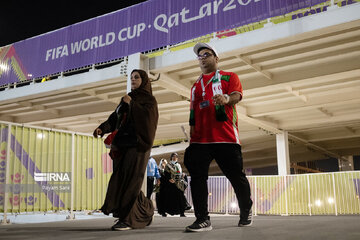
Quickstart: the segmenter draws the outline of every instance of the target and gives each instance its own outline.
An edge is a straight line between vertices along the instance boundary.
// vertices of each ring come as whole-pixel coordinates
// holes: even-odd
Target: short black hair
[[[217,57],[216,53],[211,49],[206,47],[202,47],[200,48],[199,48],[197,53],[198,55],[200,51],[204,49],[205,49],[212,50],[210,51],[214,54],[213,55]]]

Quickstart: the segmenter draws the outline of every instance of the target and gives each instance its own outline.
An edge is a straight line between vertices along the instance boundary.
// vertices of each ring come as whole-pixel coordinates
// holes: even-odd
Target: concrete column
[[[141,67],[141,60],[140,53],[136,53],[129,56],[128,57],[127,74],[127,92],[129,93],[131,90],[131,72],[135,69],[140,69]]]
[[[290,165],[289,150],[288,137],[288,133],[285,131],[281,132],[283,133],[276,134],[277,155],[278,173],[278,175],[284,176],[286,175],[290,175]]]
[[[339,171],[354,171],[354,167],[353,156],[345,156],[347,157],[343,157],[339,159],[338,158],[339,167]]]

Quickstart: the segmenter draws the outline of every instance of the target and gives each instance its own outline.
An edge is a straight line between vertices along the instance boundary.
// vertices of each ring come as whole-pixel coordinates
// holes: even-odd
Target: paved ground
[[[23,224],[0,225],[0,239],[35,239],[39,240],[46,239],[57,239],[66,240],[75,239],[79,240],[92,239],[111,239],[134,240],[161,240],[184,239],[188,240],[195,239],[216,240],[231,239],[260,240],[273,239],[280,240],[284,239],[288,240],[303,239],[307,240],[316,239],[324,240],[335,239],[360,239],[360,216],[261,216],[255,216],[254,223],[251,227],[241,228],[237,227],[238,216],[233,216],[211,215],[211,221],[213,226],[213,230],[209,232],[193,233],[188,233],[184,232],[184,228],[195,220],[194,215],[188,214],[187,218],[173,217],[162,217],[156,214],[153,224],[145,229],[124,231],[111,231],[109,227],[113,224],[114,218],[98,218],[87,220],[72,220],[52,222]]]

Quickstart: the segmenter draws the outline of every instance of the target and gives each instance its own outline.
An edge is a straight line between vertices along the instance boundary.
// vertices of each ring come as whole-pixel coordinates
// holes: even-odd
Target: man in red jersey
[[[212,228],[208,211],[208,190],[207,185],[208,173],[210,162],[214,159],[224,174],[229,180],[233,187],[238,200],[239,207],[241,212],[238,226],[250,226],[252,223],[252,201],[250,197],[250,186],[243,169],[243,164],[241,148],[238,132],[237,113],[235,105],[242,99],[242,86],[238,77],[235,73],[222,71],[218,69],[218,55],[215,49],[209,45],[204,43],[199,43],[194,46],[194,51],[197,56],[202,73],[191,89],[190,132],[191,138],[190,145],[185,152],[184,163],[188,170],[191,176],[191,191],[196,219],[192,225],[186,227],[187,231],[195,232],[204,231],[210,231]]]

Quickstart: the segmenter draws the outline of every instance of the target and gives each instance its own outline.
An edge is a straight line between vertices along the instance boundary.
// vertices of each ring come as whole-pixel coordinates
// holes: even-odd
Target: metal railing
[[[352,214],[360,214],[360,171],[352,171],[350,172],[340,172],[324,173],[304,174],[281,176],[249,176],[248,179],[250,183],[253,203],[253,213],[256,215],[264,214],[269,215],[329,215]],[[229,181],[222,175],[217,177],[209,177],[208,183],[209,195],[208,207],[210,212],[216,213],[233,214],[237,214],[240,212],[234,191]],[[187,189],[185,194],[191,203],[191,198],[190,189]]]
[[[95,138],[90,135],[44,128],[38,128],[9,123],[0,123],[0,212],[4,213],[5,221],[7,213],[35,212],[41,212],[67,210],[71,212],[69,216],[73,217],[73,211],[80,210],[92,210],[101,208],[106,191],[107,184],[112,172],[112,162],[104,145],[102,139]]]
[[[70,219],[75,211],[92,211],[100,208],[105,197],[108,181],[112,172],[112,162],[104,145],[102,139],[95,138],[90,135],[80,134],[73,132],[33,127],[10,123],[0,122],[0,211],[6,221],[6,213],[38,212],[57,211],[64,210],[70,212]],[[360,214],[360,171],[344,172],[279,176],[249,176],[254,204],[253,208],[254,214],[298,215],[312,215],[327,214],[331,215],[348,214]],[[209,212],[235,214],[239,213],[236,197],[230,183],[225,177],[209,177]],[[191,204],[190,188],[185,192]]]

